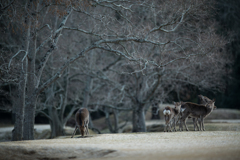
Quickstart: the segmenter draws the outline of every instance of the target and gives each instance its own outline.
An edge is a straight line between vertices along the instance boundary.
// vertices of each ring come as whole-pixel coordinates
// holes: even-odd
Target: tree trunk
[[[14,128],[12,132],[12,141],[18,141],[23,139],[23,129],[24,123],[23,125],[24,119],[24,113],[25,103],[25,99],[27,76],[27,65],[28,67],[27,61],[27,57],[23,62],[22,67],[23,65],[23,69],[21,72],[17,94],[17,99],[15,103],[14,104],[13,108],[14,124]],[[28,30],[27,28],[26,37],[26,41],[23,43],[27,42],[26,43],[25,47],[26,53],[28,53],[30,41],[30,34],[31,24],[31,20],[27,18],[27,15],[25,18],[25,22],[27,22]]]
[[[61,123],[60,117],[58,111],[54,105],[54,100],[53,102],[55,94],[54,93],[54,84],[51,84],[51,86],[48,91],[47,94],[48,97],[50,97],[49,102],[48,112],[49,116],[51,119],[49,120],[51,129],[51,138],[53,138],[64,135],[64,131],[62,121]]]
[[[145,117],[144,107],[140,104],[139,104],[140,106],[133,109],[133,116],[132,123],[133,127],[132,132],[146,132]]]
[[[19,86],[17,95],[17,99],[15,103],[14,102],[13,115],[15,120],[14,124],[14,128],[12,132],[12,141],[18,141],[22,140],[23,136],[23,119],[24,115],[25,99],[25,95],[26,79],[25,74],[22,72],[21,74]]]
[[[24,117],[24,122],[23,139],[26,140],[34,140],[34,131],[35,115],[35,111],[36,97],[37,96],[33,95],[29,98],[27,98]]]
[[[133,108],[133,117],[132,122],[133,127],[132,132],[146,132],[145,119],[144,103],[142,103],[143,101],[143,96],[141,90],[142,90],[143,82],[143,77],[138,73],[135,74],[136,82],[136,91],[135,102],[135,106]]]
[[[27,96],[25,109],[24,120],[24,134],[23,136],[24,140],[33,140],[34,138],[34,129],[35,115],[36,103],[37,97],[37,93],[35,93],[35,70],[36,49],[36,37],[37,39],[36,30],[36,23],[32,26],[34,26],[34,28],[32,31],[29,50],[28,57],[28,62],[27,73],[28,71],[27,80]]]
[[[114,133],[111,122],[109,113],[109,109],[108,108],[104,108],[104,110],[106,122],[108,125],[109,131],[112,133]]]
[[[62,123],[60,121],[57,110],[53,105],[51,108],[50,106],[48,110],[49,114],[49,115],[52,119],[52,121],[50,121],[51,131],[51,138],[53,138],[64,135],[64,129]]]
[[[119,120],[118,115],[119,111],[114,109],[113,111],[114,119],[114,133],[118,133],[119,131],[119,125],[118,127]]]

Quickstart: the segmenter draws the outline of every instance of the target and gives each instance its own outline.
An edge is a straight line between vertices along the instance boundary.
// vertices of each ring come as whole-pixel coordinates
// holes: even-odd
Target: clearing
[[[20,160],[18,159],[31,160],[35,159],[42,160],[51,160],[84,159],[104,160],[109,159],[119,160],[125,158],[129,160],[150,159],[212,159],[222,160],[229,159],[239,159],[240,155],[240,131],[211,131],[197,132],[191,131],[185,132],[170,132],[166,133],[162,132],[132,133],[110,134],[91,135],[83,138],[78,136],[72,139],[68,137],[64,139],[57,139],[11,142],[0,142],[0,152],[1,154],[0,159],[5,160]]]

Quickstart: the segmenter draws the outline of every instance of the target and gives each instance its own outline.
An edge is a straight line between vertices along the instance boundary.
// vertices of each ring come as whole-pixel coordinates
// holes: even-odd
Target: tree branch
[[[40,80],[43,70],[44,69],[47,62],[50,56],[55,49],[56,49],[59,38],[61,34],[61,32],[69,17],[72,11],[72,9],[70,6],[69,8],[66,15],[64,16],[62,21],[60,25],[56,31],[55,31],[52,44],[50,48],[47,52],[42,59],[40,64],[36,73],[37,73],[37,82],[36,86],[38,86],[40,82]]]

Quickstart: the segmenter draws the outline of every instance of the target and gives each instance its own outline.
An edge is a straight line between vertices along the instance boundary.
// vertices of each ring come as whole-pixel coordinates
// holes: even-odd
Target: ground
[[[188,120],[188,126],[191,131],[163,133],[164,124],[164,120],[149,120],[151,116],[150,112],[148,113],[146,124],[148,132],[144,133],[131,133],[109,134],[94,134],[91,131],[89,136],[83,138],[78,135],[71,139],[70,136],[58,137],[58,139],[47,139],[50,135],[50,125],[35,125],[35,138],[42,140],[10,142],[13,126],[5,126],[0,127],[0,154],[0,160],[67,160],[71,159],[75,160],[79,159],[110,160],[120,160],[125,159],[129,160],[160,159],[167,159],[171,160],[178,159],[182,159],[186,160],[191,159],[203,160],[208,159],[214,160],[239,159],[240,155],[240,110],[228,110],[227,109],[214,111],[205,122],[206,131],[193,131],[192,120]],[[106,127],[105,118],[94,121],[94,125],[100,129]],[[120,132],[131,132],[132,128],[130,121]],[[71,135],[74,129],[74,128],[65,127],[65,131],[67,135]],[[108,133],[107,129],[101,133]]]
[[[0,159],[7,160],[16,160],[20,159],[29,160],[37,159],[44,160],[81,159],[88,159],[103,160],[110,159],[119,160],[124,158],[132,160],[145,159],[212,159],[210,160],[217,159],[239,159],[240,155],[240,131],[208,131],[196,132],[192,131],[186,132],[173,132],[169,133],[159,132],[135,133],[108,134],[92,135],[83,138],[78,136],[75,138],[66,137],[65,139],[59,139],[39,140],[31,141],[9,142],[0,142],[0,152],[1,154]]]

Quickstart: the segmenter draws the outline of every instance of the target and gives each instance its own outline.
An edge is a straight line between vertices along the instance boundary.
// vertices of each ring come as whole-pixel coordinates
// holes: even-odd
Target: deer
[[[171,124],[172,119],[173,121],[174,127],[174,131],[176,131],[176,122],[175,118],[176,119],[180,113],[181,103],[177,102],[173,102],[175,106],[175,108],[172,108],[168,106],[164,108],[166,109],[163,110],[163,112],[165,119],[165,125],[164,132],[169,131],[168,128],[169,128],[172,133]]]
[[[212,100],[207,97],[202,95],[198,95],[198,104],[206,105],[207,103],[212,102],[210,101]],[[195,121],[195,118],[193,118],[194,130],[195,132],[196,130],[196,125],[198,129],[199,132],[199,128],[197,123],[198,119],[197,117]],[[214,106],[214,110],[215,109],[218,107]]]
[[[73,138],[75,134],[77,129],[79,129],[82,136],[83,138],[86,131],[86,135],[90,134],[89,133],[88,129],[89,117],[89,111],[85,108],[81,108],[76,112],[75,117],[76,124],[75,129],[73,133],[71,138]]]
[[[181,115],[181,119],[180,117],[181,123],[182,125],[183,123],[185,127],[188,132],[188,128],[186,124],[187,117],[198,118],[200,122],[200,130],[206,131],[205,130],[204,123],[204,119],[216,108],[215,104],[214,106],[215,100],[212,100],[208,102],[205,105],[199,104],[188,102],[184,102],[181,106],[181,111],[180,109]]]
[[[202,95],[198,95],[198,104],[206,105],[208,102],[212,102],[210,101],[212,100],[207,97]],[[199,131],[199,127],[197,123],[198,122],[198,118],[194,118],[193,116],[192,120],[193,118],[194,131],[196,131],[196,126],[197,128],[198,132]],[[179,129],[180,131],[183,130],[182,125],[180,122]],[[216,109],[216,106],[214,106],[214,109]],[[187,118],[192,118],[190,116]],[[184,104],[183,102],[182,104]],[[177,122],[178,124],[178,121]]]
[[[206,105],[207,103],[212,102],[210,101],[212,100],[207,97],[202,95],[198,95],[198,104]],[[199,128],[197,122],[198,122],[198,118],[197,117],[195,121],[195,118],[193,118],[194,130],[195,132],[196,130],[196,125],[199,132]],[[215,109],[218,107],[214,106],[214,110]]]
[[[212,100],[207,97],[202,95],[198,95],[198,104],[205,104],[211,101]]]

